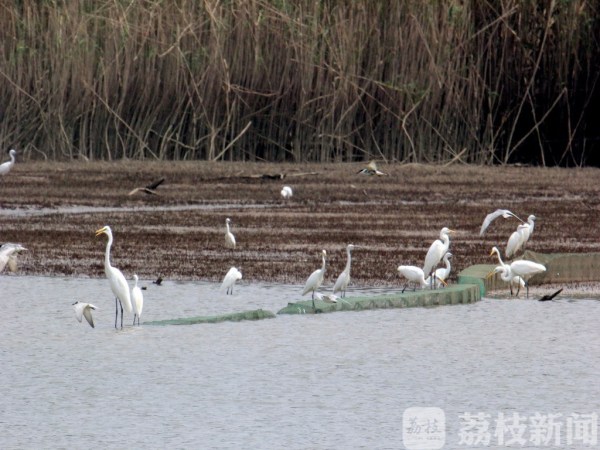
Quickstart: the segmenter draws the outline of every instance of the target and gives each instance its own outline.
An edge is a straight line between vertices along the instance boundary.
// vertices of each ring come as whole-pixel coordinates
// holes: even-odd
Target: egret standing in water
[[[140,324],[140,317],[142,313],[143,307],[143,295],[141,289],[138,285],[138,277],[136,273],[133,276],[135,283],[131,291],[131,297],[134,315],[133,325],[135,325],[136,319],[137,316],[138,327]]]
[[[5,175],[9,173],[15,164],[16,150],[12,149],[9,152],[10,160],[1,164],[0,165],[0,175]]]
[[[110,265],[110,251],[113,241],[113,237],[111,229],[108,225],[96,231],[96,238],[102,234],[107,235],[108,239],[106,247],[104,265],[106,275],[111,289],[115,297],[115,306],[116,310],[115,321],[115,328],[117,328],[118,308],[119,303],[121,306],[121,328],[123,328],[123,308],[129,313],[133,310],[132,309],[129,286],[124,276],[120,270]]]
[[[76,301],[76,302],[72,304],[74,308],[75,312],[75,316],[80,323],[82,322],[82,318],[85,317],[90,326],[93,328],[95,327],[93,318],[90,310],[96,310],[97,307],[89,303],[84,303]]]
[[[226,218],[225,225],[226,225],[225,238],[225,246],[228,248],[235,249],[236,245],[236,241],[234,236],[230,230],[230,225],[231,221],[230,218]]]
[[[546,268],[544,265],[527,260],[518,260],[506,265],[500,257],[500,253],[497,247],[493,247],[490,256],[496,253],[500,263],[500,266],[496,267],[492,273],[496,273],[501,272],[501,279],[510,283],[513,283],[513,277],[519,277],[524,281],[526,289],[526,295],[528,299],[528,280],[534,275],[545,272]],[[516,295],[518,295],[520,289],[519,285]]]
[[[338,277],[334,285],[333,290],[333,294],[336,294],[337,292],[341,292],[340,296],[345,298],[347,287],[350,281],[351,259],[351,252],[356,247],[352,244],[349,244],[346,249],[347,255],[347,262],[345,268],[342,272]]]
[[[227,273],[224,278],[221,286],[221,290],[226,289],[226,294],[233,294],[233,289],[234,285],[237,281],[242,279],[242,274],[236,267],[231,267]]]
[[[309,277],[306,282],[302,294],[303,296],[312,290],[312,297],[313,309],[315,309],[314,296],[315,298],[315,291],[320,287],[323,282],[325,274],[326,268],[326,250],[322,250],[322,267],[314,271]]]
[[[11,272],[16,272],[17,268],[17,255],[22,251],[28,250],[20,244],[6,243],[0,246],[0,272],[2,272],[7,264]]]
[[[426,255],[423,270],[424,274],[430,276],[448,250],[450,242],[449,233],[455,233],[455,231],[445,227],[440,231],[440,238],[434,241],[431,245]]]

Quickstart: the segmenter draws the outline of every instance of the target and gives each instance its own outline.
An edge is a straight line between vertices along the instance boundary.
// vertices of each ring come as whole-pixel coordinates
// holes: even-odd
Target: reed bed
[[[528,162],[544,165],[581,165],[592,162],[597,139],[600,10],[595,2],[582,0],[515,1],[408,0],[395,2],[370,1],[206,0],[202,1],[110,0],[69,2],[24,0],[0,3],[0,139],[4,147],[15,147],[30,159],[136,159],[325,162],[376,159],[404,162],[461,162],[482,164]]]

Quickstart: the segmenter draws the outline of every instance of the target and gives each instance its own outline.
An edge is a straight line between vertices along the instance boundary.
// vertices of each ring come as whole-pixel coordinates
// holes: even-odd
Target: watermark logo
[[[446,429],[445,413],[441,408],[435,407],[408,407],[403,414],[403,426],[402,433],[404,446],[409,450],[434,450],[441,449],[445,445]]]

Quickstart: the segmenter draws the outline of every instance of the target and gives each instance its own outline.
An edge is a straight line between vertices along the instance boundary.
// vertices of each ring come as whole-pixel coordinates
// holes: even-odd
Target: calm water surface
[[[489,415],[490,448],[502,447],[493,431],[499,414],[516,414],[525,420],[536,414],[558,414],[562,425],[555,448],[584,448],[583,440],[567,442],[566,418],[574,414],[600,414],[600,347],[598,343],[600,301],[588,299],[547,302],[487,299],[471,305],[355,312],[299,316],[282,316],[264,321],[180,326],[150,326],[146,321],[265,308],[275,312],[291,301],[299,300],[300,286],[237,285],[233,297],[221,294],[216,284],[168,281],[159,288],[148,281],[141,327],[131,327],[131,315],[124,330],[114,330],[114,303],[106,279],[0,276],[0,390],[2,394],[0,418],[0,447],[5,448],[255,448],[268,449],[374,448],[404,449],[402,422],[406,407],[440,407],[446,415],[446,448],[480,448],[486,445],[467,445],[465,413]],[[71,304],[77,299],[96,304],[96,329],[75,320]],[[529,427],[523,435],[527,442],[514,448],[553,448],[549,445],[532,445]]]

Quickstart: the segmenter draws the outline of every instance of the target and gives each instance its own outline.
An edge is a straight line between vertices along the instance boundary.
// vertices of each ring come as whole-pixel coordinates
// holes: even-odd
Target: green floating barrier
[[[183,318],[145,322],[144,325],[186,325],[210,323],[218,323],[228,321],[237,322],[247,320],[258,320],[274,318],[277,316],[272,312],[267,310],[257,309],[259,310],[254,310],[227,314],[215,316],[200,316],[187,318]]]
[[[421,290],[367,297],[348,297],[344,299],[338,298],[336,303],[331,303],[315,300],[316,311],[312,305],[312,300],[290,303],[278,312],[278,314],[303,314],[326,313],[341,311],[353,311],[377,309],[419,307],[427,307],[447,305],[473,303],[481,299],[479,284],[452,285],[444,288],[433,290]]]

